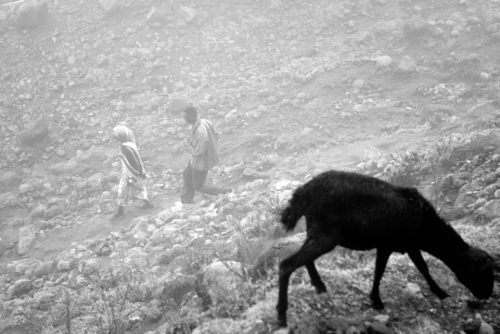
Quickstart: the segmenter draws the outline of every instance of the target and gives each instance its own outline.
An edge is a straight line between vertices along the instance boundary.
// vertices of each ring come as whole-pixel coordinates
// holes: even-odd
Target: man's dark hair
[[[197,111],[195,107],[191,106],[190,106],[186,108],[185,108],[183,112],[188,116],[191,117],[197,117]]]

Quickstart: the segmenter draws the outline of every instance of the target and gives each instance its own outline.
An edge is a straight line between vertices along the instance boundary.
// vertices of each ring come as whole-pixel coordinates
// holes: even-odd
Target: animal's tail
[[[304,189],[305,188],[301,187],[296,189],[286,208],[281,212],[281,221],[286,231],[292,231],[295,227],[298,221],[306,212],[307,205],[305,196],[304,195]]]

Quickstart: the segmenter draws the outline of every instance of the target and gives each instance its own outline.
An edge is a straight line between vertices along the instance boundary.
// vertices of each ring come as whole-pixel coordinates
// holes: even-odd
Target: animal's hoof
[[[318,294],[326,293],[327,291],[327,290],[326,286],[318,286],[320,287],[316,287],[316,290]]]
[[[278,326],[283,327],[287,327],[287,323],[286,316],[278,316],[277,320]]]
[[[469,308],[474,309],[481,309],[482,307],[482,305],[480,301],[478,300],[467,300],[466,303]]]
[[[437,290],[439,291],[435,291],[437,292],[435,293],[438,298],[442,300],[446,298],[450,297],[449,294],[442,290]]]
[[[372,301],[372,308],[376,310],[380,310],[384,309],[384,305],[382,301]]]

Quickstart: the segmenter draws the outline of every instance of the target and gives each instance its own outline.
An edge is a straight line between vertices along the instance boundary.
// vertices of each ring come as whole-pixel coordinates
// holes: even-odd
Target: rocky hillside
[[[244,0],[158,1],[114,0],[20,1],[0,0],[0,281],[0,333],[66,332],[111,333],[178,332],[219,333],[269,333],[273,330],[276,277],[274,270],[256,284],[250,280],[265,260],[272,264],[301,245],[303,234],[283,237],[277,226],[276,213],[298,185],[325,169],[348,169],[380,177],[402,185],[417,186],[468,241],[494,254],[499,254],[500,179],[499,101],[500,3],[493,1],[409,1],[405,0],[317,1]],[[353,332],[441,332],[492,333],[500,330],[498,295],[483,303],[467,300],[469,294],[442,264],[429,259],[440,283],[454,292],[451,303],[439,304],[405,257],[398,257],[384,278],[388,283],[384,294],[393,296],[387,311],[378,314],[365,305],[373,267],[373,254],[346,253],[327,255],[321,262],[332,300],[316,296],[302,272],[293,283],[307,282],[289,293],[301,301],[291,306],[290,326],[298,333],[338,331]],[[187,155],[178,150],[189,129],[179,114],[187,104],[194,104],[205,118],[212,120],[221,133],[221,164],[209,173],[210,181],[233,187],[234,193],[214,198],[197,195],[194,208],[177,203]],[[120,166],[113,158],[116,148],[109,134],[118,121],[127,121],[134,131],[151,178],[148,186],[156,208],[143,213],[131,204],[124,217],[112,224],[105,217],[113,212]],[[346,274],[357,279],[346,282]]]

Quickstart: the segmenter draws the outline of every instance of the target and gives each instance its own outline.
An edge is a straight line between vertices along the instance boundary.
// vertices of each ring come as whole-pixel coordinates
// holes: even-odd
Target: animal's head
[[[472,247],[459,259],[460,264],[458,270],[455,271],[456,276],[461,283],[470,290],[475,297],[479,299],[486,299],[492,296],[494,284],[494,260],[488,253],[480,249]]]

